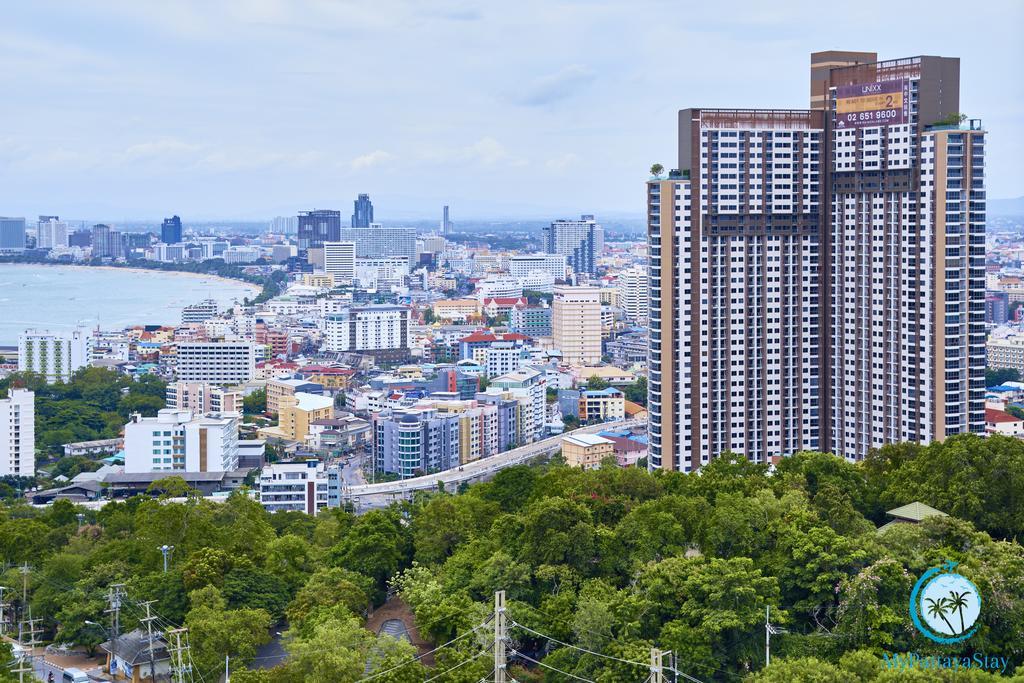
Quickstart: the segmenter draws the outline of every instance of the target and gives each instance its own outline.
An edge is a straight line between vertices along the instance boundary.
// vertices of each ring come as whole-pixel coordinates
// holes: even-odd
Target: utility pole
[[[771,625],[770,620],[770,606],[766,606],[765,637],[765,666],[767,667],[770,663],[770,636],[788,632],[784,629],[777,628]]]
[[[9,605],[6,601],[5,603],[3,594],[8,588],[4,586],[0,586],[0,636],[6,635],[6,623],[7,625],[6,613]]]
[[[27,597],[28,583],[28,579],[30,568],[26,561],[20,569],[20,571],[23,577],[23,595],[21,608],[22,616],[22,621],[24,621],[28,603]]]
[[[20,630],[23,636],[27,632],[29,638],[28,652],[22,655],[18,669],[16,670],[19,675],[19,683],[24,683],[25,679],[25,674],[28,673],[30,682],[33,678],[34,670],[34,651],[36,644],[36,634],[42,631],[35,626],[42,619],[32,619],[29,613],[29,619],[24,621],[20,626]],[[27,624],[27,631],[25,629],[25,624]]]
[[[651,674],[650,679],[650,683],[665,683],[662,659],[663,655],[662,651],[656,648],[651,648],[650,655],[650,670]]]
[[[191,669],[190,665],[186,664],[186,658],[183,653],[188,649],[188,644],[182,645],[182,635],[186,633],[187,629],[181,629],[172,629],[167,632],[168,640],[169,653],[171,657],[171,674],[173,683],[186,683],[186,681],[191,681]],[[174,644],[171,645],[170,640],[173,636]]]
[[[147,601],[141,604],[146,608],[146,616],[142,621],[146,624],[148,637],[148,644],[150,668],[150,679],[155,682],[155,659],[153,637],[152,622],[157,617],[151,616],[151,604],[155,601]]]
[[[765,666],[767,667],[770,663],[770,637],[771,633],[770,618],[770,606],[766,606],[765,636]]]
[[[507,629],[505,595],[505,590],[495,592],[494,631],[494,683],[507,683],[506,670],[506,649]]]
[[[117,641],[120,635],[119,626],[119,620],[121,600],[124,595],[123,588],[125,584],[113,584],[109,587],[108,598],[110,607],[105,611],[112,614],[111,641],[111,648],[110,663],[107,671],[112,675],[115,675],[116,661]]]

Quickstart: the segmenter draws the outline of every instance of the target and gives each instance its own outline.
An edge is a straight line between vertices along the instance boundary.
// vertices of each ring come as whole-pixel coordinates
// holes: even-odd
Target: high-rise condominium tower
[[[603,228],[596,221],[593,215],[582,215],[579,220],[567,220],[561,219],[554,221],[545,229],[545,249],[547,253],[565,255],[569,265],[575,273],[595,274],[596,270],[596,262],[603,249]]]
[[[812,55],[812,110],[682,110],[679,122],[679,169],[648,183],[650,270],[650,366],[651,466],[692,471],[727,449],[760,461],[806,449],[832,450],[848,458],[862,458],[870,448],[901,440],[928,441],[956,433],[983,430],[984,211],[983,136],[979,125],[940,125],[958,110],[958,60],[931,57],[877,63],[873,54],[829,52]]]
[[[351,217],[351,227],[356,228],[368,228],[373,221],[373,206],[368,194],[359,194],[357,200],[354,201],[354,211]]]
[[[317,249],[323,247],[324,242],[334,242],[339,241],[341,228],[340,221],[340,211],[334,210],[313,210],[311,211],[299,212],[297,233],[299,250]]]
[[[182,242],[182,224],[179,216],[175,215],[170,218],[164,219],[161,228],[161,242],[167,244],[176,244]]]

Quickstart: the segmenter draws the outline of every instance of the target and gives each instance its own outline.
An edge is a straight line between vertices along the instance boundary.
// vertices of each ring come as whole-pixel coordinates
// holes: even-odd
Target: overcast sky
[[[379,220],[432,217],[448,202],[454,217],[537,218],[586,213],[642,216],[646,171],[653,162],[676,165],[676,110],[687,107],[808,107],[808,53],[826,49],[876,50],[882,59],[928,54],[961,57],[961,108],[990,130],[987,161],[990,198],[1022,196],[1024,108],[1024,3],[1016,1],[807,2],[491,1],[169,0],[3,2],[0,18],[0,215],[58,214],[71,218],[155,218],[176,213],[187,219],[258,219],[308,208],[340,208],[346,216],[356,193],[370,192]]]

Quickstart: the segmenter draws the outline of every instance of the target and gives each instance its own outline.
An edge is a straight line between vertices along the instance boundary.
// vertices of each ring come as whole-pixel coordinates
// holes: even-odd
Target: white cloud
[[[353,170],[359,170],[385,164],[394,159],[395,156],[386,151],[379,149],[357,157],[352,160],[350,165]]]
[[[560,171],[565,170],[574,165],[579,161],[579,157],[575,154],[570,152],[550,159],[545,162],[545,166],[549,169]]]

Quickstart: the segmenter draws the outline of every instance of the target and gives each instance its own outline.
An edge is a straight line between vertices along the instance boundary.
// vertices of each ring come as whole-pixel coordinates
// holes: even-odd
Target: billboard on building
[[[836,87],[835,125],[838,130],[844,128],[901,124],[909,121],[909,82],[904,79]]]

